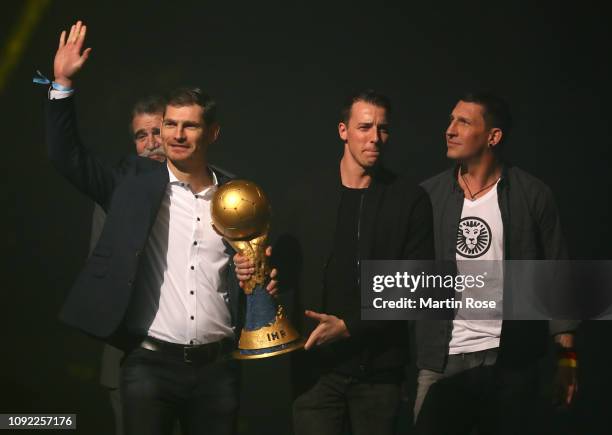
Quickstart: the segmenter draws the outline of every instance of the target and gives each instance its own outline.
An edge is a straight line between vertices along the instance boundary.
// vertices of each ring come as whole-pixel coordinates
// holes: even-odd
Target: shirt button
[[[197,221],[200,221],[200,219],[201,218],[197,217]]]
[[[190,294],[193,295],[194,293],[194,291],[190,291]]]
[[[133,283],[133,280],[129,280],[128,282],[128,286],[131,287],[132,287]]]
[[[194,340],[190,340],[190,344],[193,345],[194,344]]]
[[[194,270],[194,266],[189,267],[192,269],[190,270]]]
[[[192,319],[190,320],[194,320],[194,316],[189,317]]]
[[[197,241],[194,241],[193,244],[195,247],[197,245]]]

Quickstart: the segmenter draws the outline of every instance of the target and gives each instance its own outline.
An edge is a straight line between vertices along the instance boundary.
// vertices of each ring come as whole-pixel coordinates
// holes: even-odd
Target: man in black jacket
[[[436,257],[441,260],[460,261],[459,268],[469,260],[486,260],[493,264],[500,264],[502,260],[544,260],[567,259],[567,254],[559,218],[550,189],[535,177],[502,161],[498,153],[510,134],[511,118],[507,104],[499,97],[483,93],[463,95],[452,112],[446,135],[448,157],[457,163],[455,167],[424,182],[423,186],[429,194],[433,205]],[[459,311],[453,321],[436,322],[420,321],[416,323],[418,382],[415,410],[418,434],[468,434],[472,427],[479,426],[482,433],[532,433],[528,416],[531,400],[536,394],[537,360],[547,351],[550,333],[558,345],[562,364],[559,374],[563,376],[563,401],[570,404],[575,388],[575,354],[573,347],[574,322],[507,321],[463,319]],[[487,285],[502,302],[511,292],[502,271],[500,276],[487,276]]]
[[[214,100],[197,89],[178,89],[168,97],[161,133],[167,163],[131,155],[119,169],[102,164],[81,142],[77,129],[73,97],[73,78],[87,60],[90,49],[82,50],[87,28],[78,21],[67,34],[62,32],[54,63],[55,78],[49,94],[46,131],[50,159],[63,176],[102,207],[108,215],[99,240],[83,270],[79,275],[62,309],[61,318],[66,323],[127,351],[121,370],[121,390],[126,434],[170,434],[177,418],[187,434],[234,434],[238,404],[239,378],[238,367],[227,359],[228,352],[234,347],[240,292],[231,269],[233,252],[210,227],[210,200],[217,186],[229,178],[208,166],[207,149],[217,138],[219,130]]]
[[[282,235],[273,248],[281,281],[296,291],[297,307],[294,320],[306,338],[305,352],[294,352],[292,371],[296,398],[294,404],[294,432],[299,435],[325,435],[340,434],[349,425],[353,434],[393,434],[400,401],[400,385],[409,345],[406,322],[361,321],[360,269],[362,260],[433,259],[433,239],[431,206],[424,190],[416,185],[389,172],[379,164],[380,153],[384,150],[389,137],[390,104],[387,98],[369,89],[350,96],[343,107],[338,129],[343,145],[341,161],[318,162],[312,171],[312,176],[302,180],[302,185],[288,191],[291,196],[286,210],[277,209],[278,221],[287,228],[276,228]],[[237,257],[236,262],[240,280],[248,278],[250,265]]]

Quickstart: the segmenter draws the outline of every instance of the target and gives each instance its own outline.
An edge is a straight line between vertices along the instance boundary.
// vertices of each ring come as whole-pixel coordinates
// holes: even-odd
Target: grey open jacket
[[[504,164],[501,179],[497,186],[498,199],[504,230],[504,259],[509,260],[529,260],[568,259],[568,253],[561,229],[560,220],[551,190],[544,183],[521,169]],[[436,259],[454,261],[456,257],[456,237],[465,194],[457,182],[457,167],[448,170],[422,183],[430,197],[433,208]],[[544,353],[549,345],[549,335],[572,331],[577,327],[578,321],[503,321],[498,364],[517,366],[527,364]],[[418,367],[442,372],[445,367],[452,330],[452,321],[419,321],[415,326]]]

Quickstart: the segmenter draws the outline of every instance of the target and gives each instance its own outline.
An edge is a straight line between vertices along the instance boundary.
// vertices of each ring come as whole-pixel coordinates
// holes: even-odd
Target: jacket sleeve
[[[429,197],[423,189],[419,187],[421,192],[413,208],[408,226],[408,232],[405,241],[402,260],[433,260],[435,256],[434,249],[433,212],[431,202]]]
[[[413,203],[408,215],[409,216],[406,224],[408,229],[406,233],[403,245],[401,260],[434,260],[434,246],[433,217],[432,206],[429,197],[423,189],[419,186],[418,191],[419,193]],[[361,320],[360,316],[354,317],[344,319],[347,328],[352,337],[361,337],[367,334],[374,334],[388,328],[396,328],[405,321],[367,321]]]
[[[90,236],[89,251],[89,255],[91,255],[99,239],[103,229],[106,217],[106,215],[103,210],[98,204],[94,204],[94,209],[92,215],[92,219]]]
[[[110,201],[111,196],[116,184],[118,174],[112,169],[98,160],[89,149],[83,145],[78,133],[76,116],[74,104],[74,96],[63,99],[55,100],[48,100],[46,106],[46,115],[45,134],[49,158],[57,170],[72,184],[79,190],[99,204],[106,210]]]
[[[544,254],[544,259],[564,260],[568,258],[567,246],[562,232],[559,214],[552,193],[548,187],[545,187],[536,200],[537,207],[536,217],[538,225],[540,244],[542,246]]]
[[[543,249],[545,259],[554,260],[567,260],[569,257],[565,240],[562,232],[560,219],[557,207],[554,200],[553,194],[549,188],[545,187],[536,203],[540,206],[537,211],[537,218],[540,242]],[[575,331],[580,323],[579,321],[571,320],[549,320],[549,331],[551,335],[556,335],[562,333],[570,333]]]

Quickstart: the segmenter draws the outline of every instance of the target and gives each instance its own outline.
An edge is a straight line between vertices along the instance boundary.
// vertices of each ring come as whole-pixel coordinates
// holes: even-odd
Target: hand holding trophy
[[[285,316],[283,307],[275,302],[265,289],[266,281],[270,270],[265,252],[266,243],[269,231],[271,212],[269,203],[261,188],[251,181],[243,180],[232,180],[219,187],[214,196],[211,207],[211,214],[214,228],[235,250],[249,259],[254,265],[255,270],[252,277],[244,284],[243,289],[246,295],[246,318],[237,349],[232,356],[238,359],[266,358],[303,348],[303,341]]]

